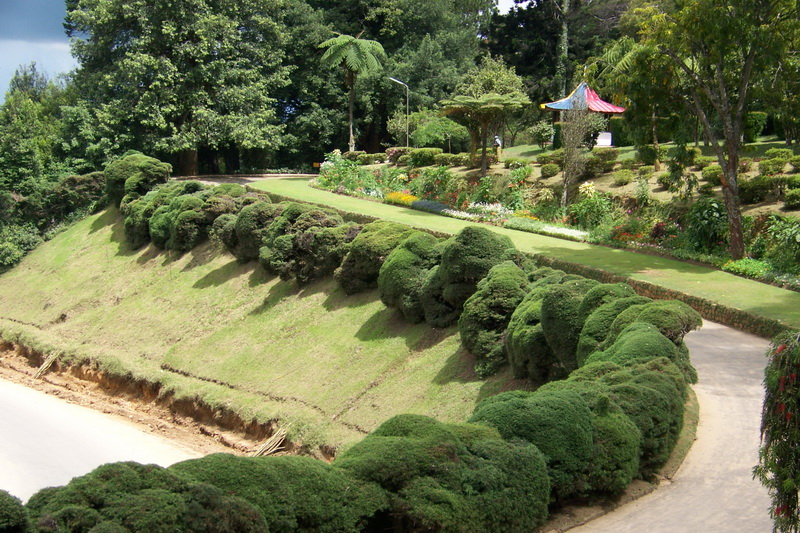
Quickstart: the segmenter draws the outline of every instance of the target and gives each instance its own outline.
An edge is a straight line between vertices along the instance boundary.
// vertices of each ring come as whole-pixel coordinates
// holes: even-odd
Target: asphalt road
[[[685,461],[670,483],[664,484],[652,493],[570,532],[579,533],[621,533],[630,532],[667,533],[770,533],[773,526],[768,513],[770,502],[766,490],[752,478],[751,470],[758,460],[760,417],[763,395],[762,380],[768,341],[709,321],[701,329],[687,335],[692,361],[698,372],[700,382],[694,386],[700,407],[700,419],[696,440]]]
[[[43,487],[64,485],[73,477],[82,475],[105,463],[130,460],[142,463],[154,463],[163,466],[198,456],[195,452],[156,436],[145,433],[120,418],[107,415],[91,409],[78,406],[23,386],[0,380],[0,474],[0,488],[24,500]]]

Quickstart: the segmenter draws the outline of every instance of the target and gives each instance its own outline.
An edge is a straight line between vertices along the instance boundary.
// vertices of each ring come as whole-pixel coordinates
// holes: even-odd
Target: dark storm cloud
[[[64,0],[0,0],[0,40],[16,40],[36,42],[47,42],[56,41],[67,42],[62,23],[66,12]]]

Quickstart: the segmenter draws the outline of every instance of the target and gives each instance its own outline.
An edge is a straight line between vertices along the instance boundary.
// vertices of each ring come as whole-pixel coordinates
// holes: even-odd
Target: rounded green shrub
[[[585,320],[599,307],[606,304],[623,298],[627,298],[636,296],[635,292],[631,286],[625,283],[609,284],[598,284],[588,290],[581,302],[578,311],[579,315]]]
[[[440,240],[425,232],[414,232],[394,249],[385,260],[379,271],[378,285],[381,301],[388,307],[398,309],[407,322],[414,323],[421,322],[424,318],[424,311],[422,303],[422,291],[428,271],[439,262],[441,254]]]
[[[259,200],[242,208],[237,217],[234,229],[237,247],[229,249],[240,261],[244,262],[257,259],[262,245],[262,241],[271,223],[281,212],[284,206],[280,204],[273,204],[269,201]]]
[[[444,282],[443,297],[453,308],[461,309],[468,298],[475,292],[478,282],[485,277],[491,268],[504,260],[507,252],[514,251],[515,247],[509,237],[497,234],[484,227],[468,226],[459,232],[454,239],[447,241],[443,246],[441,265],[441,274]]]
[[[394,527],[402,530],[455,531],[485,531],[496,530],[522,532],[533,530],[546,519],[550,487],[543,454],[531,444],[503,442],[495,432],[464,424],[445,424],[417,415],[400,415],[385,422],[378,429],[337,458],[334,465],[360,481],[376,483],[391,494],[389,511],[392,521],[381,523],[379,518],[369,524],[370,531]]]
[[[335,272],[334,276],[346,294],[353,294],[376,288],[378,283],[379,272],[384,261],[398,245],[415,231],[408,226],[386,221],[377,221],[365,225],[363,229],[351,243],[341,265]]]
[[[171,165],[162,162],[154,158],[136,152],[127,154],[123,157],[108,164],[103,171],[106,179],[106,194],[114,205],[119,206],[124,195],[142,196],[158,184],[167,182],[172,169]]]
[[[656,358],[665,357],[673,361],[679,358],[679,350],[672,342],[659,332],[657,328],[651,324],[640,322],[635,322],[630,325],[616,338],[615,342],[603,351],[596,351],[587,358],[586,363],[589,364],[600,361],[607,361],[624,366],[648,361]]]
[[[639,306],[629,307],[622,311],[612,324],[606,340],[608,344],[615,342],[617,336],[633,322],[644,322],[654,325],[663,335],[677,345],[686,334],[702,326],[702,317],[686,303],[676,300],[657,300]]]
[[[567,374],[578,367],[577,357],[577,348],[585,318],[580,312],[580,306],[587,292],[594,286],[599,285],[595,280],[582,279],[563,282],[558,285],[548,286],[542,300],[541,323],[545,337],[557,360],[558,367]]]
[[[800,209],[800,189],[791,189],[786,192],[784,198],[784,208],[790,210]]]
[[[247,501],[262,513],[269,531],[326,532],[353,532],[361,530],[371,516],[386,505],[386,497],[379,487],[352,479],[340,470],[321,461],[306,457],[293,456],[271,457],[238,457],[226,454],[213,454],[208,456],[178,463],[169,468],[170,472],[192,481],[211,484],[228,494]]]
[[[558,364],[558,361],[547,343],[541,324],[541,308],[544,291],[541,287],[530,291],[512,314],[506,330],[504,342],[508,360],[515,378],[520,379],[528,378],[536,383],[543,383],[564,377],[564,373]]]
[[[747,204],[752,204],[764,201],[773,190],[773,183],[775,179],[783,177],[781,176],[769,176],[761,175],[748,179],[740,179],[738,183],[739,187],[739,195],[742,203]]]
[[[213,221],[210,231],[210,237],[215,241],[221,244],[229,250],[235,249],[238,245],[238,241],[236,239],[235,227],[237,216],[233,214],[224,214]]]
[[[207,224],[205,216],[200,212],[192,210],[188,210],[178,214],[173,225],[171,235],[170,248],[179,251],[187,251],[193,248],[202,242],[207,236]]]
[[[702,169],[702,178],[709,183],[715,186],[721,185],[721,178],[723,173],[721,165],[716,164],[712,164]]]
[[[800,155],[796,156],[794,156],[789,159],[789,164],[791,165],[793,173],[794,172],[800,172]]]
[[[635,176],[633,170],[622,169],[615,172],[613,176],[614,185],[619,186],[623,186],[627,185],[633,181]]]
[[[349,223],[334,227],[324,227],[314,226],[297,235],[293,242],[293,259],[290,271],[295,277],[299,285],[303,286],[313,281],[332,275],[340,265],[348,249],[348,244],[352,242],[364,227],[354,223]]]
[[[546,179],[553,177],[559,173],[561,169],[558,164],[552,163],[548,163],[541,166],[541,176]]]
[[[433,327],[443,328],[453,325],[458,319],[461,312],[461,308],[457,308],[448,303],[444,298],[444,279],[439,264],[427,271],[422,287],[420,301],[424,314],[425,322]]]
[[[409,154],[410,158],[410,164],[415,167],[428,166],[433,165],[434,163],[435,156],[443,152],[442,148],[417,148],[411,150]]]
[[[758,165],[759,175],[764,176],[770,176],[782,173],[783,169],[786,164],[788,160],[782,159],[766,159],[761,161],[760,161]]]
[[[789,161],[795,154],[791,148],[769,148],[764,154],[767,159],[775,159],[784,161],[784,163]]]
[[[525,296],[529,283],[526,273],[510,260],[493,266],[485,278],[478,283],[476,292],[466,301],[458,325],[462,346],[476,357],[475,369],[478,376],[485,377],[493,374],[506,362],[503,341],[503,334],[515,309]]]
[[[75,478],[65,487],[46,489],[33,495],[26,506],[34,520],[40,524],[53,524],[52,531],[144,531],[161,532],[184,531],[189,532],[220,531],[264,532],[267,527],[261,512],[244,500],[230,495],[211,485],[187,480],[156,465],[140,465],[136,463],[111,463],[99,467],[87,475]]]
[[[719,160],[714,156],[695,156],[693,161],[693,165],[696,170],[702,171]]]
[[[485,424],[497,428],[504,439],[520,439],[534,444],[545,456],[554,496],[559,499],[580,495],[586,491],[585,473],[588,469],[593,451],[592,435],[593,429],[591,412],[585,400],[575,391],[546,391],[529,393],[514,391],[509,393],[502,393],[484,400],[477,405],[469,422]]]
[[[20,500],[14,496],[3,490],[0,490],[0,532],[9,533],[27,533],[32,530],[27,511]]]
[[[580,333],[576,354],[576,362],[579,367],[584,365],[587,357],[602,347],[616,318],[627,308],[637,305],[643,305],[652,301],[648,298],[639,296],[628,296],[602,304],[589,314],[585,320]],[[585,309],[582,302],[579,312],[585,312],[590,304]],[[602,292],[603,285],[598,285],[597,290]]]

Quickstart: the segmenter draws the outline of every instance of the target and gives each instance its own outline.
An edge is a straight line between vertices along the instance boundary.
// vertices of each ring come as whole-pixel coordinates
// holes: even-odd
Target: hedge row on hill
[[[344,531],[393,529],[407,531],[530,531],[546,519],[548,505],[576,497],[616,494],[637,477],[650,478],[667,459],[682,427],[687,383],[696,380],[682,337],[701,323],[700,316],[685,304],[639,297],[626,284],[604,284],[542,266],[516,250],[508,238],[473,225],[447,240],[391,222],[351,223],[332,210],[295,202],[272,203],[268,196],[236,186],[207,187],[193,182],[165,184],[149,192],[127,194],[121,202],[127,237],[137,246],[149,241],[161,248],[184,250],[209,235],[242,261],[258,260],[266,270],[302,284],[332,273],[346,294],[378,288],[382,301],[408,320],[443,328],[457,323],[464,347],[476,356],[476,373],[487,376],[508,362],[515,377],[528,378],[541,385],[535,392],[512,391],[479,402],[468,424],[444,424],[426,417],[404,414],[389,420],[330,465],[311,466],[298,458],[264,459],[257,463],[219,456],[172,467],[185,483],[208,483],[233,500],[213,499],[197,504],[189,487],[168,488],[162,504],[172,506],[171,520],[184,520],[180,506],[206,506],[214,516],[226,516],[227,506],[254,506],[271,531]],[[55,520],[56,506],[29,506],[37,520]],[[113,519],[125,525],[127,518],[101,512],[96,524]],[[336,498],[351,491],[348,503]]]

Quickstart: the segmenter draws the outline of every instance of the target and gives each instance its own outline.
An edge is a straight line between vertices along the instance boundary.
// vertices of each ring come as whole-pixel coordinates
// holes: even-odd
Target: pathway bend
[[[762,383],[768,341],[713,322],[706,322],[701,329],[687,335],[686,340],[700,380],[694,387],[700,408],[700,420],[697,431],[697,439],[671,482],[664,483],[655,491],[608,514],[570,531],[577,533],[696,533],[768,533],[773,530],[769,514],[770,501],[765,488],[752,478],[752,469],[758,460],[760,417],[764,393]]]

